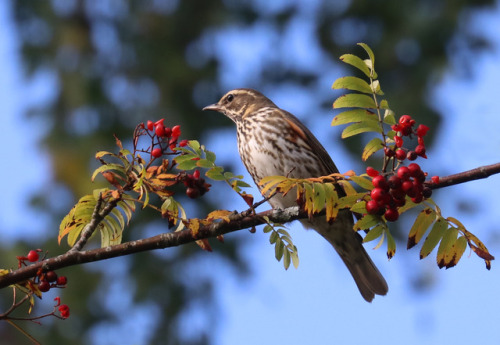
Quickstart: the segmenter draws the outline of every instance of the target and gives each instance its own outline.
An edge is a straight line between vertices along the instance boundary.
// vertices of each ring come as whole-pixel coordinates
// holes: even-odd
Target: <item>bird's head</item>
[[[227,116],[236,123],[245,119],[245,117],[262,108],[267,107],[276,107],[276,105],[264,95],[257,91],[252,89],[240,88],[242,89],[235,89],[228,92],[216,103],[204,107],[203,110],[211,110],[219,112]]]

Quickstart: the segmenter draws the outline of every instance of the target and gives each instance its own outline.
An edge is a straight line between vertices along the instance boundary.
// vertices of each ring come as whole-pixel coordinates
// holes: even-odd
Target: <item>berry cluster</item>
[[[211,186],[210,184],[206,183],[204,178],[200,177],[200,170],[196,170],[191,174],[187,174],[183,175],[183,184],[187,187],[186,191],[186,195],[190,198],[194,199],[205,194]]]
[[[432,191],[429,187],[424,186],[426,175],[417,163],[411,163],[407,166],[401,165],[404,160],[415,161],[418,157],[427,158],[425,150],[424,137],[430,128],[424,125],[420,125],[415,129],[415,121],[410,115],[402,115],[399,120],[398,123],[392,126],[392,130],[396,132],[394,138],[395,145],[391,147],[387,145],[384,149],[385,159],[386,164],[393,159],[394,165],[393,171],[388,173],[378,171],[370,166],[366,170],[367,175],[373,178],[372,180],[373,188],[369,194],[370,198],[366,203],[366,210],[368,214],[384,216],[387,221],[396,221],[399,217],[399,212],[398,207],[404,206],[408,197],[415,203],[420,203],[425,199],[431,197]],[[417,136],[418,144],[413,151],[403,147],[405,137],[412,138],[413,134]],[[431,178],[434,183],[438,183],[440,179],[436,176]]]
[[[392,130],[396,132],[393,138],[396,146],[392,148],[388,147],[385,148],[385,155],[388,157],[395,157],[399,161],[403,161],[407,159],[414,162],[418,157],[427,158],[424,140],[423,138],[430,128],[421,124],[415,129],[414,127],[416,123],[412,117],[408,115],[402,115],[400,118],[398,123],[392,126]],[[418,145],[413,150],[409,150],[403,147],[404,141],[404,137],[409,137],[410,139],[413,135],[417,136]]]
[[[374,187],[370,193],[371,200],[367,201],[366,205],[366,209],[369,214],[384,215],[387,221],[396,221],[399,217],[399,213],[397,208],[405,205],[407,195],[415,203],[419,203],[431,196],[432,190],[428,187],[424,186],[426,175],[421,169],[419,165],[415,163],[411,163],[408,167],[402,166],[397,169],[396,173],[387,178],[383,175],[380,175],[378,171],[370,167],[367,168],[367,174],[373,178],[372,183]]]
[[[179,125],[174,126],[170,128],[164,125],[164,119],[159,120],[154,122],[148,120],[146,124],[147,125],[141,124],[142,128],[144,128],[151,132],[150,136],[154,139],[156,138],[158,140],[154,140],[150,151],[152,158],[158,158],[165,154],[168,147],[172,152],[177,147],[183,147],[188,144],[188,140],[184,140],[178,141],[181,134],[181,130]]]
[[[64,288],[67,283],[67,276],[58,276],[56,272],[51,270],[52,271],[43,272],[40,270],[37,274],[34,282],[37,286],[40,292],[46,292],[55,287],[60,288]],[[26,256],[17,256],[19,269],[22,265],[26,265],[26,261],[32,263],[39,262],[41,249],[37,249],[35,250],[30,250]]]

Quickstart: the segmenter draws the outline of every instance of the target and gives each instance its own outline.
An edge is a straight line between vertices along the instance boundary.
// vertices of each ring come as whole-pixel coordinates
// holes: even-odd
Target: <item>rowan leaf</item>
[[[363,60],[357,56],[352,54],[345,54],[339,57],[340,60],[355,67],[363,72],[367,77],[371,77],[371,71]],[[376,75],[373,77],[376,78]]]
[[[379,120],[369,120],[371,121],[366,121],[358,123],[355,123],[350,125],[344,129],[341,135],[342,139],[343,139],[362,133],[369,132],[373,132],[382,133],[382,130],[378,121]]]
[[[445,257],[448,252],[456,241],[457,239],[458,233],[458,229],[454,227],[447,229],[440,243],[440,245],[438,249],[437,258],[437,263],[439,268],[442,268],[446,266],[446,264]]]
[[[364,238],[363,241],[365,243],[372,241],[380,237],[383,233],[385,228],[384,225],[380,224],[378,224],[378,225],[369,230],[369,231]]]
[[[346,89],[360,92],[368,94],[372,94],[372,89],[370,85],[364,80],[360,78],[351,76],[347,76],[336,79],[332,86],[332,89]]]
[[[364,189],[368,190],[368,191],[373,189],[374,187],[371,179],[368,179],[362,176],[351,176],[350,179],[358,185]]]
[[[377,116],[372,112],[366,109],[361,109],[356,109],[348,110],[340,113],[334,117],[331,123],[332,126],[336,126],[354,122],[360,122],[374,120],[378,120]]]
[[[365,215],[359,220],[354,224],[354,230],[359,231],[357,230],[361,230],[368,229],[380,223],[380,217],[373,215],[369,214]]]
[[[369,96],[362,94],[354,93],[350,93],[341,96],[336,99],[333,104],[333,109],[346,108],[357,108],[374,109],[378,108],[373,98]]]
[[[412,227],[408,236],[407,249],[414,247],[421,239],[429,227],[436,219],[436,213],[433,209],[429,208],[424,208],[417,217]]]
[[[362,160],[365,161],[372,155],[376,152],[384,148],[383,141],[379,138],[374,138],[368,142],[364,148],[362,154]]]
[[[420,259],[427,257],[433,250],[437,245],[442,238],[444,234],[448,227],[448,223],[440,216],[437,221],[433,225],[432,229],[426,238],[422,246],[420,253]]]

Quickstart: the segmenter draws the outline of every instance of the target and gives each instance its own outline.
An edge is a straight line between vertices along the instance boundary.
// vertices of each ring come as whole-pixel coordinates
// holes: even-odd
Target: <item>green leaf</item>
[[[372,88],[372,92],[378,95],[384,95],[383,91],[381,89],[379,80],[373,80],[371,84],[370,85],[371,90]]]
[[[361,214],[366,213],[366,202],[364,201],[360,201],[356,203],[350,208],[351,212],[357,213]]]
[[[363,60],[357,56],[352,54],[343,54],[339,59],[345,63],[349,64],[355,67],[363,72],[366,76],[370,78],[371,76],[371,71]],[[376,75],[373,77],[376,78]]]
[[[389,125],[393,125],[396,124],[395,115],[395,114],[392,110],[388,109],[386,109],[384,113],[383,120],[383,122]]]
[[[271,244],[272,244],[276,243],[277,239],[278,241],[279,235],[276,231],[273,230],[275,229],[272,229],[273,231],[270,236],[269,240]]]
[[[356,108],[375,109],[378,107],[372,97],[362,94],[353,93],[349,93],[341,96],[337,98],[333,104],[333,109],[346,108]]]
[[[91,178],[91,181],[94,181],[96,176],[100,173],[112,170],[121,173],[124,177],[126,174],[124,166],[118,164],[110,163],[111,164],[106,164],[101,166],[94,171]]]
[[[213,180],[219,181],[223,181],[227,179],[222,175],[223,169],[224,168],[216,166],[206,171],[205,176]]]
[[[344,129],[341,135],[343,139],[362,133],[369,132],[373,132],[382,133],[382,130],[378,121],[363,121],[365,122],[355,123],[351,125],[350,125]]]
[[[313,186],[314,193],[313,208],[313,212],[317,213],[318,212],[322,210],[325,206],[326,200],[326,195],[325,190],[322,183],[314,183]]]
[[[197,160],[187,159],[179,163],[177,160],[177,164],[178,163],[176,167],[179,170],[191,170],[197,167]]]
[[[332,85],[332,89],[346,89],[360,92],[368,94],[372,94],[372,90],[369,84],[364,80],[360,78],[351,76],[342,77],[337,79]]]
[[[192,148],[194,151],[200,154],[201,154],[200,147],[200,143],[196,140],[192,140],[188,141],[188,147]]]
[[[284,250],[284,243],[278,236],[275,245],[275,256],[278,261],[280,261],[283,256]]]
[[[299,261],[298,252],[296,246],[293,246],[293,251],[290,253],[293,265],[295,268],[296,269],[297,269],[299,265]]]
[[[408,236],[407,249],[414,247],[421,239],[429,227],[436,219],[436,212],[430,208],[426,208],[420,212],[415,221],[412,227]]]
[[[373,138],[373,139],[369,141],[366,145],[363,150],[362,156],[362,160],[365,161],[372,155],[376,152],[384,148],[383,141],[379,138]]]
[[[388,101],[384,99],[380,101],[379,106],[380,109],[389,109]]]
[[[368,229],[374,226],[379,224],[381,221],[380,217],[373,215],[366,214],[359,220],[355,223],[354,228],[356,230],[361,230]]]
[[[444,259],[446,268],[450,268],[455,266],[461,258],[467,246],[467,240],[464,236],[460,236],[455,242],[450,250],[445,254],[445,258]]]
[[[289,251],[287,250],[285,250],[283,254],[283,264],[286,271],[289,267],[291,262],[291,256]]]
[[[358,185],[364,189],[368,190],[368,191],[373,189],[374,187],[372,183],[372,180],[361,176],[351,176],[350,179]]]
[[[437,245],[442,238],[448,226],[447,222],[441,217],[434,223],[434,224],[430,232],[426,238],[422,246],[420,253],[420,259],[427,257]]]
[[[369,58],[372,62],[373,65],[375,62],[375,58],[374,54],[372,50],[367,44],[360,42],[361,43],[357,43],[357,45],[361,46],[367,53],[369,57]]]
[[[212,163],[214,163],[216,159],[216,157],[215,153],[214,153],[210,151],[206,150],[205,152],[206,156],[206,159]]]
[[[354,122],[361,122],[365,121],[378,120],[377,116],[372,112],[365,109],[353,109],[342,112],[335,117],[334,118],[331,123],[332,126],[336,126]]]
[[[445,267],[446,265],[445,256],[452,247],[455,242],[456,242],[458,234],[458,229],[453,227],[447,230],[444,235],[442,239],[438,248],[437,258],[437,263],[440,268]]]
[[[212,168],[214,164],[210,161],[207,159],[202,159],[195,161],[197,167],[208,168]]]
[[[371,229],[366,235],[363,240],[364,243],[372,241],[378,238],[383,234],[385,227],[381,224],[379,224]]]
[[[392,235],[388,229],[387,227],[385,233],[387,237],[387,256],[389,260],[395,255],[396,249],[396,243]]]

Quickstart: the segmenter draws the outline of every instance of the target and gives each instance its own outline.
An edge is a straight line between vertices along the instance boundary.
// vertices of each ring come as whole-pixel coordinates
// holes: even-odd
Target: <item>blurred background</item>
[[[230,121],[219,114],[201,112],[201,108],[218,100],[227,90],[238,87],[258,88],[278,105],[300,117],[325,146],[341,171],[366,169],[360,159],[361,139],[340,141],[340,128],[329,127],[334,114],[330,105],[339,94],[330,89],[335,78],[355,73],[337,60],[344,53],[363,54],[356,42],[367,42],[375,52],[376,68],[390,105],[398,115],[408,114],[431,127],[428,160],[418,162],[432,175],[446,175],[499,161],[499,113],[500,3],[489,0],[462,1],[262,0],[231,1],[121,0],[0,1],[0,105],[1,145],[6,149],[0,174],[3,194],[0,212],[0,255],[3,268],[16,267],[16,256],[41,247],[54,257],[68,249],[56,243],[59,222],[78,199],[100,185],[89,183],[90,173],[98,166],[93,157],[97,150],[114,150],[114,133],[127,144],[137,123],[164,118],[167,125],[182,125],[183,138],[199,140],[217,154],[219,164],[251,181],[237,155],[235,129]],[[301,260],[299,270],[284,271],[262,230],[254,234],[244,231],[227,235],[225,245],[212,241],[214,253],[203,252],[194,244],[65,269],[57,273],[68,276],[68,288],[46,293],[34,313],[50,311],[56,294],[72,308],[69,320],[45,319],[41,325],[25,322],[20,325],[44,344],[261,344],[370,344],[393,343],[418,344],[489,342],[498,341],[498,288],[500,281],[495,260],[491,271],[486,271],[483,261],[467,250],[456,268],[438,270],[434,253],[423,261],[418,260],[418,249],[405,251],[410,218],[405,218],[394,232],[399,241],[396,257],[388,262],[383,248],[372,252],[373,242],[365,246],[389,283],[389,294],[366,303],[332,248],[314,232],[304,231],[297,222],[289,226]],[[499,176],[438,191],[433,195],[445,215],[458,218],[498,256],[499,248],[498,204]],[[212,191],[196,202],[181,198],[190,217],[201,217],[216,207],[242,211],[246,206],[223,184],[213,183]],[[126,229],[125,241],[168,231],[166,223],[150,211],[135,213],[131,227]],[[26,344],[30,341],[8,324],[0,323],[0,344]],[[10,290],[2,292],[0,311],[10,307]]]

